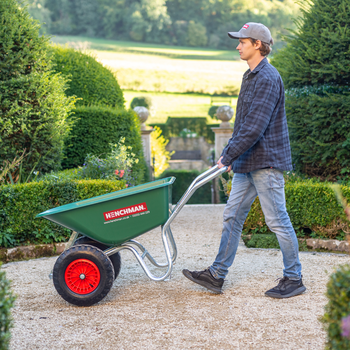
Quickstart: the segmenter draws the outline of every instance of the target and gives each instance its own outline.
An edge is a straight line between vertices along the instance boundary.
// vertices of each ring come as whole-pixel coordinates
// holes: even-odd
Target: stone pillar
[[[217,110],[216,117],[223,122],[216,128],[211,128],[215,134],[215,158],[217,162],[223,150],[227,144],[232,135],[233,131],[233,127],[230,125],[229,121],[233,116],[233,109],[229,106],[220,106]],[[219,204],[219,192],[218,179],[214,179],[214,202]]]
[[[151,135],[150,135],[153,130],[153,128],[147,128],[145,124],[146,120],[148,119],[149,113],[149,112],[146,107],[140,106],[138,106],[133,109],[137,113],[141,123],[141,136],[143,145],[143,149],[144,157],[150,173],[150,178],[152,178],[152,172],[153,168],[152,168],[151,145]]]

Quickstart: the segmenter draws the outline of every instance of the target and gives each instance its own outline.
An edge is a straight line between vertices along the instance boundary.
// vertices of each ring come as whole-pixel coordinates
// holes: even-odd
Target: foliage
[[[272,63],[280,72],[287,88],[286,110],[290,133],[293,160],[296,164],[296,170],[300,171],[309,176],[316,176],[322,179],[327,178],[331,180],[350,174],[350,161],[348,156],[350,148],[350,135],[348,131],[350,124],[350,97],[349,90],[350,68],[348,64],[350,15],[348,1],[340,0],[329,2],[325,0],[316,0],[312,3],[305,0],[302,16],[298,21],[298,28],[287,39],[288,45],[273,57]]]
[[[291,0],[247,0],[198,0],[194,1],[182,0],[86,0],[83,7],[79,0],[29,0],[32,15],[41,20],[45,19],[48,31],[53,34],[90,36],[97,37],[127,39],[131,39],[137,42],[148,42],[179,45],[207,45],[207,37],[212,47],[223,48],[232,48],[232,41],[227,36],[227,31],[238,30],[244,24],[249,21],[265,23],[270,28],[279,46],[281,42],[280,32],[285,33],[285,27],[294,27],[292,19],[298,12],[298,6]],[[42,9],[34,5],[39,1]]]
[[[174,176],[176,180],[172,186],[172,202],[173,204],[177,203],[188,188],[192,182],[200,173],[196,170],[167,170],[159,177],[162,178]],[[210,182],[197,189],[196,191],[189,200],[186,204],[206,204],[211,203],[211,186]]]
[[[4,271],[0,271],[0,298],[1,302],[0,307],[0,349],[5,350],[9,349],[9,344],[11,336],[10,330],[13,326],[13,321],[11,315],[11,309],[13,308],[14,304],[16,298],[14,294],[11,290],[10,282],[6,279],[6,274]]]
[[[316,176],[322,179],[336,180],[338,177],[345,176],[350,174],[350,161],[349,157],[350,147],[350,94],[327,93],[325,94],[311,94],[306,96],[295,94],[291,94],[287,95],[286,106],[286,110],[290,135],[293,163],[295,163],[295,170],[311,176]]]
[[[149,110],[151,109],[152,105],[152,101],[150,97],[148,96],[141,96],[139,97],[134,97],[131,102],[130,104],[130,108],[133,109],[138,106],[142,106],[145,107]]]
[[[139,181],[133,177],[132,167],[139,162],[139,159],[135,158],[135,153],[132,152],[132,146],[125,146],[125,138],[121,138],[118,144],[111,145],[111,151],[103,160],[96,155],[88,154],[84,162],[82,169],[78,171],[82,179],[98,179],[119,180],[123,180],[126,184],[126,186],[135,185]]]
[[[7,242],[11,242],[10,246],[32,244],[38,244],[60,242],[65,241],[69,238],[70,234],[69,230],[47,220],[39,219],[35,219],[36,215],[51,208],[115,191],[125,188],[125,181],[95,180],[77,180],[65,179],[61,180],[53,178],[49,180],[15,185],[5,185],[0,187],[0,237],[7,237]],[[0,246],[5,246],[4,241]]]
[[[350,335],[349,333],[350,329],[349,324],[350,302],[350,291],[349,287],[350,271],[350,265],[342,265],[330,277],[330,279],[327,285],[327,290],[326,295],[328,299],[328,302],[325,308],[325,313],[322,319],[327,335],[326,349],[339,350],[350,349]]]
[[[157,178],[169,167],[169,161],[173,152],[171,153],[166,150],[166,146],[170,140],[165,139],[160,128],[155,126],[154,130],[151,134],[151,156],[154,161],[154,173]]]
[[[345,231],[349,233],[350,227],[345,214],[342,208],[338,203],[335,195],[328,183],[309,180],[301,180],[292,182],[286,181],[285,190],[287,211],[298,236],[303,237],[310,234],[314,237],[329,239],[343,239]],[[258,198],[254,202],[246,220],[243,230],[245,234],[249,234],[256,230],[260,232],[266,225],[264,216]],[[346,186],[341,186],[342,191],[345,198],[350,199],[350,187]]]
[[[208,115],[212,118],[215,118],[216,116],[217,108],[218,110],[219,106],[216,106],[214,105],[210,107],[208,111]]]
[[[280,247],[277,238],[275,234],[253,234],[251,238],[248,242],[247,240],[246,246],[249,248],[263,248],[267,249],[274,248],[279,249]]]
[[[85,157],[89,154],[102,158],[106,158],[110,151],[110,144],[114,144],[123,137],[125,140],[125,146],[131,146],[134,153],[139,162],[133,166],[133,177],[141,184],[143,180],[143,174],[145,170],[143,160],[143,148],[141,138],[140,125],[139,120],[135,112],[122,109],[116,109],[98,106],[90,106],[92,107],[80,106],[75,111],[75,115],[76,121],[72,129],[70,143],[66,145],[66,158],[63,163],[64,168],[74,168],[83,165]]]
[[[67,96],[75,96],[79,98],[76,105],[83,105],[87,106],[94,105],[100,105],[124,108],[124,101],[123,94],[115,77],[111,71],[100,63],[96,61],[94,57],[89,54],[66,47],[55,46],[52,48],[54,68],[56,72],[61,74],[69,79],[68,88],[66,91]]]
[[[0,122],[1,126],[0,137],[1,146],[0,151],[0,163],[13,160],[19,152],[25,151],[30,153],[22,164],[23,175],[27,177],[34,167],[43,172],[59,168],[61,164],[63,143],[67,136],[70,128],[67,118],[74,106],[74,98],[67,98],[64,93],[65,87],[65,80],[61,77],[52,73],[51,68],[51,61],[48,51],[48,38],[44,36],[39,36],[39,24],[31,19],[26,9],[19,7],[16,0],[5,0],[0,2],[0,43]]]
[[[206,29],[201,23],[195,23],[197,22],[191,20],[188,25],[187,32],[187,44],[188,46],[192,46],[201,47],[206,46],[207,42]]]

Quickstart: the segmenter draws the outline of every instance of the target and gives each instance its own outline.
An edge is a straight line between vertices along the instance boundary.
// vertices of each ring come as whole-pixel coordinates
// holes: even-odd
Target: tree
[[[330,2],[325,0],[315,0],[313,4],[309,0],[305,0],[302,15],[297,22],[297,30],[292,32],[291,36],[287,37],[287,46],[276,54],[273,58],[272,63],[280,72],[287,88],[286,108],[292,149],[292,154],[296,169],[308,175],[334,180],[340,177],[350,175],[350,87],[350,67],[348,58],[350,50],[350,3],[346,0],[334,0]]]
[[[12,160],[25,149],[29,154],[22,164],[21,173],[28,175],[34,168],[46,171],[59,168],[63,153],[63,143],[69,131],[70,125],[66,120],[74,106],[74,98],[67,98],[64,93],[66,81],[61,77],[52,73],[50,57],[48,53],[48,37],[38,35],[40,27],[37,22],[31,19],[26,8],[22,8],[15,0],[1,0],[0,5],[0,139],[1,144],[0,151],[0,163]]]

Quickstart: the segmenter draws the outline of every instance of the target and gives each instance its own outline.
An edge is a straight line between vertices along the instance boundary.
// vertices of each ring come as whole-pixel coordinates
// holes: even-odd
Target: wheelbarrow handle
[[[217,164],[195,178],[189,187],[176,205],[167,221],[164,225],[165,228],[167,228],[182,208],[188,201],[195,191],[206,183],[212,180],[223,173],[227,171],[228,167],[226,166],[219,168]]]

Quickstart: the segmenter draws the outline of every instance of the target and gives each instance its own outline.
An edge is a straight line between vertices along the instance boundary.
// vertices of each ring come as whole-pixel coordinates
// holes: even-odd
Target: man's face
[[[239,45],[235,48],[239,51],[240,57],[243,60],[248,61],[253,58],[257,55],[260,55],[259,46],[260,41],[258,40],[256,44],[254,46],[250,40],[251,39],[239,39]]]

